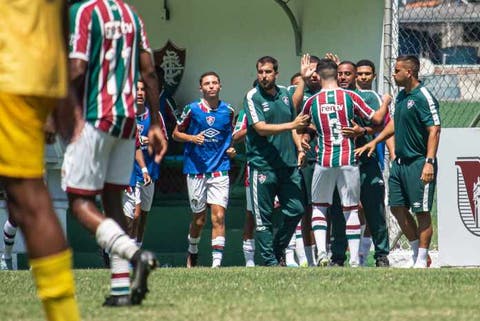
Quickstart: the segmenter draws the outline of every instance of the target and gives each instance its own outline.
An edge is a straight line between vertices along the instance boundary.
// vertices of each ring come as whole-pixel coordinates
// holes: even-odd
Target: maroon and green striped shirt
[[[136,87],[139,71],[139,50],[151,51],[142,20],[132,8],[120,0],[89,0],[70,6],[70,43],[69,58],[85,60],[88,64],[85,80],[83,103],[85,119],[98,129],[116,137],[127,138],[134,138],[136,126],[135,115]]]
[[[317,163],[325,167],[336,167],[356,164],[356,160],[354,154],[355,142],[353,138],[344,137],[341,132],[342,127],[353,127],[351,121],[356,114],[363,118],[371,119],[375,111],[367,105],[363,99],[356,93],[352,91],[336,88],[338,89],[322,90],[307,100],[304,105],[302,113],[310,115],[311,119],[317,130],[318,136]]]

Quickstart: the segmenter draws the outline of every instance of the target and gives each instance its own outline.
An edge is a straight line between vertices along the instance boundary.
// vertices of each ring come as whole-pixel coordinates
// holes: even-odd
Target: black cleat
[[[344,263],[343,262],[331,260],[328,265],[328,267],[344,267]]]
[[[390,266],[389,261],[387,256],[381,256],[376,259],[376,267],[388,267]]]
[[[104,302],[103,305],[105,307],[119,307],[128,306],[132,305],[131,300],[129,295],[119,295],[113,296],[115,295],[111,295],[107,297],[106,297]]]
[[[150,273],[153,270],[159,265],[155,256],[152,252],[143,250],[138,250],[133,259],[132,258],[132,263],[134,267],[132,274],[131,283],[131,293],[130,297],[132,305],[137,305],[141,304],[146,295],[148,291],[147,280]]]
[[[198,262],[198,253],[193,254],[193,253],[188,252],[186,266],[188,268],[192,268],[197,266]]]

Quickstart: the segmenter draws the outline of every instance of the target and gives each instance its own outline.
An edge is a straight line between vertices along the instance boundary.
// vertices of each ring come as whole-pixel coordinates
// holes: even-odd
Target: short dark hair
[[[339,66],[343,65],[348,64],[354,67],[355,71],[357,67],[357,66],[354,62],[346,60],[341,62],[337,65]]]
[[[322,79],[332,79],[336,78],[337,74],[337,64],[332,60],[327,58],[323,58],[318,60],[316,71]]]
[[[220,78],[218,74],[216,72],[212,71],[209,71],[204,73],[200,76],[199,80],[199,84],[202,85],[203,78],[207,77],[208,76],[215,76],[218,80],[220,83]]]
[[[396,61],[398,62],[400,61],[404,62],[408,62],[411,66],[412,72],[413,72],[413,76],[418,79],[418,76],[420,68],[420,62],[418,58],[416,56],[412,55],[402,55],[398,57],[397,57]]]
[[[292,84],[293,80],[298,77],[301,77],[301,73],[299,72],[295,73],[290,79],[290,84]]]
[[[271,63],[273,66],[274,71],[277,72],[278,70],[278,61],[274,58],[270,56],[263,56],[257,60],[256,65],[257,71],[258,69],[258,65],[260,64],[262,65],[267,63]]]
[[[363,60],[359,60],[356,64],[356,67],[366,66],[371,68],[373,73],[375,74],[375,67],[374,63],[370,60],[366,59],[361,59]]]
[[[318,64],[320,60],[320,58],[318,56],[312,55],[310,57],[310,63],[316,63]]]

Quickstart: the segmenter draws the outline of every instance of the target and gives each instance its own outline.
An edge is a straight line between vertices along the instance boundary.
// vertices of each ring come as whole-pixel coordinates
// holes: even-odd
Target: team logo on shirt
[[[480,161],[480,157],[459,157],[455,162],[457,169],[457,203],[461,219],[468,231],[476,236],[480,236]]]
[[[186,49],[177,47],[174,43],[168,40],[164,47],[154,51],[155,68],[158,78],[163,80],[163,88],[167,97],[172,97],[180,83],[185,69],[186,53]]]
[[[289,105],[290,102],[287,96],[283,96],[282,99],[282,101],[285,103],[283,104]]]
[[[143,132],[144,128],[144,125],[142,124],[138,124],[137,122],[137,129],[139,133],[139,134]]]
[[[206,116],[206,121],[209,126],[212,126],[213,125],[215,121],[215,117],[213,116]]]
[[[267,177],[265,174],[259,174],[258,176],[258,180],[260,183],[261,184],[262,184],[266,181]]]
[[[407,109],[411,109],[415,104],[415,101],[410,99],[409,101],[408,99],[407,105]]]

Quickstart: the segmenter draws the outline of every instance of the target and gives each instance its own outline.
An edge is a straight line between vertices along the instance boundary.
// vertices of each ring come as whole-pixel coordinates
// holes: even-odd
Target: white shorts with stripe
[[[123,187],[128,186],[133,166],[135,146],[135,139],[123,139],[112,136],[95,128],[91,124],[86,123],[79,138],[67,146],[62,167],[62,188],[70,193],[85,195],[92,195],[101,193],[104,188],[105,184],[115,185]]]
[[[133,215],[134,211],[136,205],[140,204],[141,210],[145,212],[150,212],[153,201],[154,191],[154,185],[155,184],[151,183],[146,186],[139,182],[137,182],[135,188],[128,187],[125,191],[123,201],[123,207],[125,215],[133,219]]]
[[[140,203],[139,191],[130,187],[124,191],[122,202],[123,200],[123,207],[124,215],[130,218],[130,219],[134,219],[135,208],[137,204],[141,204]]]
[[[229,175],[214,177],[208,177],[204,175],[191,176],[187,175],[187,184],[190,207],[193,213],[200,213],[206,209],[207,204],[213,204],[223,206],[226,210],[229,200]]]
[[[252,212],[252,202],[250,192],[250,187],[248,186],[246,186],[246,210]]]
[[[333,200],[333,195],[335,187],[337,187],[343,207],[353,207],[358,206],[360,198],[360,176],[358,166],[324,167],[316,163],[312,180],[312,204],[320,204],[324,206],[331,205]]]

